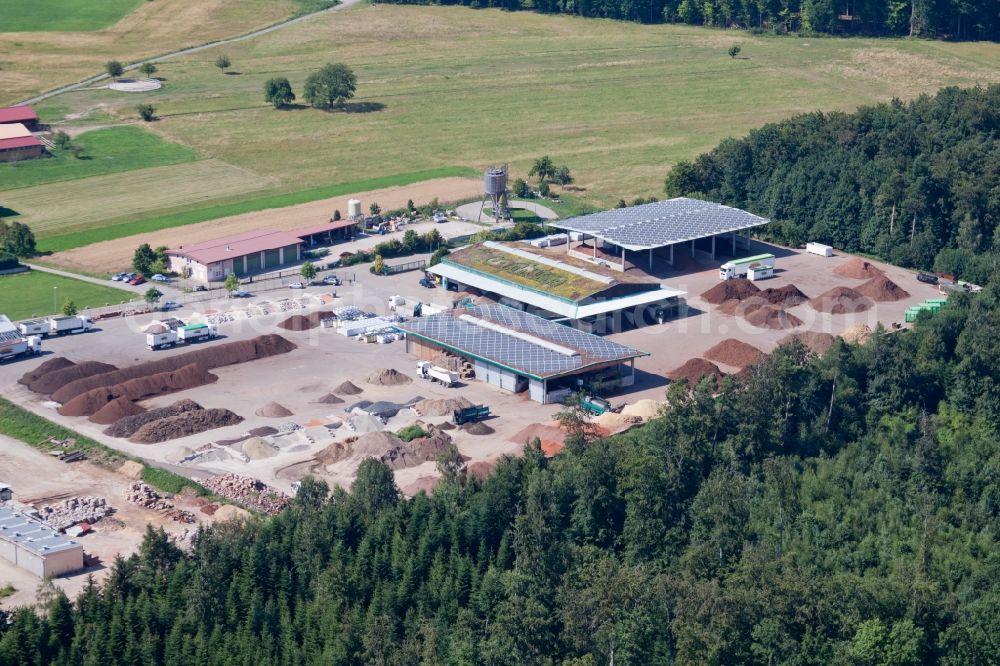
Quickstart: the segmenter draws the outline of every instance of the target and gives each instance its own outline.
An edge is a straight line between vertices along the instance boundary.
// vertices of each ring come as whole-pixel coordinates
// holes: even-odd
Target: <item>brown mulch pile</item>
[[[108,403],[117,398],[125,398],[129,400],[138,400],[197,387],[217,381],[217,377],[199,366],[191,364],[174,371],[157,373],[152,375],[134,378],[112,386],[99,387],[80,394],[61,405],[58,410],[60,414],[67,416],[86,416],[93,415]]]
[[[807,331],[803,332],[791,333],[780,340],[779,344],[784,345],[796,340],[801,342],[814,353],[820,355],[824,354],[833,344],[836,338],[832,334],[820,332]]]
[[[494,434],[495,430],[490,426],[482,422],[465,423],[461,428],[462,430],[470,434],[477,435],[485,435]]]
[[[185,366],[195,364],[206,370],[286,353],[295,349],[296,345],[278,335],[268,334],[249,340],[219,344],[165,358],[134,365],[110,372],[71,381],[60,387],[52,386],[52,399],[64,404],[75,397],[93,389],[112,386],[126,381],[160,373],[176,371]],[[88,364],[81,364],[77,366],[46,375],[39,381],[46,382],[51,376],[69,372]]]
[[[701,296],[705,301],[711,304],[718,305],[730,300],[743,300],[758,293],[760,290],[754,283],[747,279],[743,278],[737,278],[735,279],[723,281],[702,293]]]
[[[84,379],[108,374],[117,370],[116,366],[96,361],[87,361],[43,374],[28,385],[29,389],[37,393],[48,395],[67,385]]]
[[[315,402],[318,404],[325,404],[329,405],[336,404],[341,404],[345,401],[334,393],[328,393],[318,398]]]
[[[46,360],[33,370],[25,373],[17,382],[27,386],[34,382],[42,376],[48,373],[74,366],[74,362],[64,357],[59,356]]]
[[[891,280],[884,276],[880,276],[872,279],[857,287],[856,291],[860,294],[867,297],[876,302],[892,302],[908,298],[910,294]]]
[[[713,361],[736,367],[742,368],[759,360],[764,355],[762,351],[749,344],[733,338],[728,338],[715,345],[704,353],[704,357]]]
[[[137,443],[157,443],[195,434],[217,428],[239,424],[244,419],[227,409],[216,408],[188,412],[154,421],[141,426],[128,440]]]
[[[188,399],[182,399],[166,407],[149,410],[144,413],[123,417],[104,430],[104,434],[115,437],[128,437],[135,433],[139,428],[148,423],[187,412],[200,410],[203,408],[197,403]]]
[[[305,315],[297,314],[289,317],[283,321],[277,324],[278,327],[290,331],[301,331],[310,330],[320,326],[321,320],[333,317],[333,311],[326,310],[312,313]]]
[[[456,409],[464,409],[473,406],[473,403],[463,397],[458,398],[436,399],[425,399],[418,402],[413,405],[419,414],[423,416],[451,416]]]
[[[255,411],[255,415],[270,418],[282,418],[292,416],[293,412],[279,403],[273,401]]]
[[[808,297],[792,283],[781,287],[773,288],[768,288],[761,291],[758,296],[766,300],[768,303],[785,307],[791,307],[807,301]]]
[[[859,258],[852,258],[836,268],[832,271],[834,275],[841,277],[855,279],[869,279],[885,275],[882,271],[869,262]]]
[[[869,310],[874,304],[871,299],[848,287],[839,286],[833,288],[810,300],[809,305],[818,311],[833,314],[840,314],[859,313]]]
[[[384,386],[394,386],[408,384],[413,381],[410,377],[393,368],[387,369],[379,369],[369,375],[365,380],[370,384]]]
[[[355,395],[359,394],[364,390],[349,381],[346,381],[333,389],[333,392],[344,395]]]
[[[122,396],[110,401],[89,417],[91,422],[103,425],[109,425],[114,423],[125,417],[138,415],[147,412],[144,408],[126,397]]]
[[[777,330],[790,329],[802,325],[802,320],[792,314],[787,312],[779,306],[775,305],[766,305],[755,310],[745,315],[746,321],[757,327]]]
[[[689,385],[693,387],[698,383],[703,376],[713,376],[717,378],[721,378],[725,375],[718,366],[704,359],[695,357],[690,359],[681,366],[670,372],[668,376],[675,381],[686,379]]]

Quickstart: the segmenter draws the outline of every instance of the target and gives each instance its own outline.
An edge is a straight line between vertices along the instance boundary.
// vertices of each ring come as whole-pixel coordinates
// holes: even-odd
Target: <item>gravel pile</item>
[[[413,406],[419,415],[424,416],[452,416],[455,409],[471,408],[474,404],[464,397],[457,398],[437,399],[426,399],[416,402]]]
[[[156,510],[167,510],[175,508],[173,503],[161,497],[157,491],[148,485],[140,481],[136,481],[129,484],[126,488],[123,495],[125,500],[131,503],[147,509]]]
[[[67,498],[58,504],[41,507],[38,511],[40,519],[55,530],[63,530],[81,522],[94,523],[114,513],[114,509],[106,503],[105,498],[89,496]]]
[[[349,381],[346,381],[333,389],[333,392],[342,395],[356,395],[361,393],[363,389]]]
[[[134,434],[139,428],[148,423],[187,412],[200,410],[203,408],[197,403],[188,399],[182,399],[166,407],[149,410],[144,413],[125,417],[116,421],[109,427],[104,430],[104,434],[115,437],[127,438]]]
[[[343,404],[344,400],[334,393],[328,393],[318,398],[315,402],[318,404],[332,405],[335,404]]]
[[[203,485],[218,495],[235,501],[258,510],[268,515],[276,515],[286,508],[292,498],[277,490],[269,487],[261,481],[253,478],[230,473],[212,477],[204,481]]]
[[[397,370],[393,368],[381,369],[377,370],[368,376],[366,380],[369,384],[381,386],[395,386],[408,384],[413,381],[410,377],[401,373]]]
[[[187,412],[148,423],[140,427],[133,435],[129,437],[129,441],[136,443],[158,443],[203,432],[212,429],[240,424],[243,418],[227,409],[219,408],[213,408]]]

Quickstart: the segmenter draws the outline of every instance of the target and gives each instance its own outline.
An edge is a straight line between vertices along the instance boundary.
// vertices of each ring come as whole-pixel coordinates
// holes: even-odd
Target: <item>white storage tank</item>
[[[356,218],[361,216],[362,212],[361,207],[361,201],[357,199],[350,199],[348,202],[348,216],[352,218]]]

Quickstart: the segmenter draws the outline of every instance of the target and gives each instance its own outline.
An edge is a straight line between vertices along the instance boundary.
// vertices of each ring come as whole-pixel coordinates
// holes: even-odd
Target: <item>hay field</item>
[[[215,49],[164,64],[165,88],[149,95],[161,118],[156,131],[179,143],[198,146],[216,158],[273,179],[288,190],[454,164],[478,167],[495,162],[510,162],[516,175],[525,175],[532,159],[546,153],[572,168],[592,203],[611,206],[621,197],[656,195],[669,165],[714,146],[720,139],[799,112],[840,109],[933,91],[943,84],[969,85],[1000,80],[1000,45],[898,40],[778,38],[683,26],[649,26],[600,20],[459,8],[379,5],[325,16],[224,49],[241,76],[222,76],[214,66]],[[359,90],[352,113],[329,113],[303,108],[276,112],[264,104],[260,90],[268,77],[286,75],[299,93],[308,71],[329,60],[350,63],[359,77]],[[128,115],[137,98],[93,91],[60,96],[60,103],[83,109],[104,102]],[[745,57],[731,60],[726,52],[738,42]]]
[[[0,0],[0,105],[12,103],[51,88],[77,81],[102,72],[105,62],[115,59],[126,62],[247,32],[255,28],[279,21],[294,14],[298,6],[293,0],[157,0],[150,2],[131,0]],[[82,4],[93,8],[87,12],[105,22],[98,25],[86,22],[80,13],[69,9]],[[53,13],[52,7],[64,7],[68,11],[59,13],[62,18],[44,28],[38,25]]]

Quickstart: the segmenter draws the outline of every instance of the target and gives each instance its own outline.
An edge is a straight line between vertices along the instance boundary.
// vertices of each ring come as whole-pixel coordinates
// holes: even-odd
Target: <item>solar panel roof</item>
[[[663,201],[601,212],[564,220],[551,221],[550,225],[564,230],[580,232],[597,237],[627,249],[636,250],[650,249],[672,244],[751,228],[767,224],[769,220],[742,210],[715,203],[681,197]]]
[[[573,373],[592,365],[635,358],[647,354],[618,343],[502,305],[490,304],[466,308],[462,308],[394,325],[398,329],[539,379]],[[543,341],[557,345],[563,351],[545,345]],[[477,325],[473,320],[481,320],[485,325]],[[502,331],[509,328],[510,334]]]

